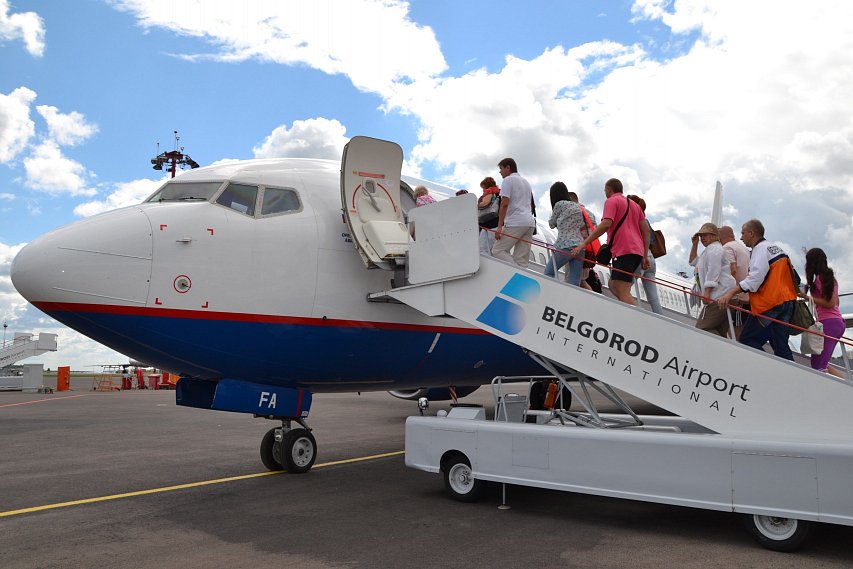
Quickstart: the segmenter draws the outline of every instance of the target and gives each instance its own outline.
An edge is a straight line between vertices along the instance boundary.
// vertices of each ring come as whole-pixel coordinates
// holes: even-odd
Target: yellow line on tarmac
[[[0,512],[0,518],[54,509],[107,501],[116,500],[198,487],[232,482],[285,473],[287,471],[269,471],[258,473],[217,479],[131,492],[50,504],[15,510]],[[311,468],[315,469],[352,463],[361,462],[401,455],[405,451],[397,451],[381,454],[316,464]]]
[[[69,398],[84,397],[90,394],[80,394],[74,395],[60,396],[53,398],[34,400],[27,401],[0,405],[0,408],[32,404],[50,401],[55,401]]]

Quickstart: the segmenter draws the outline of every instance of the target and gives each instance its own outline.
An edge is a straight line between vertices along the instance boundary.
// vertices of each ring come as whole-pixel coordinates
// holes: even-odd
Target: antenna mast
[[[175,147],[173,151],[163,152],[150,160],[154,170],[162,171],[164,166],[167,165],[171,173],[171,177],[175,178],[177,166],[180,165],[182,170],[188,165],[191,169],[199,168],[199,164],[193,160],[190,156],[184,153],[184,147],[178,147],[179,139],[178,131],[174,131]],[[159,151],[159,141],[157,145]]]

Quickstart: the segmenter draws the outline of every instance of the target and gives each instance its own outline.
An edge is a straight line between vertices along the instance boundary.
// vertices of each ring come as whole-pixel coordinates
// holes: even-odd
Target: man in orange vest
[[[751,251],[747,277],[738,282],[738,286],[719,298],[718,302],[721,307],[726,307],[731,299],[741,292],[749,292],[751,314],[747,318],[738,342],[762,350],[764,345],[769,339],[775,355],[790,360],[794,359],[788,343],[790,329],[786,323],[790,321],[797,296],[796,286],[793,279],[793,269],[788,257],[779,246],[764,239],[764,226],[758,219],[751,219],[742,225],[741,240]]]

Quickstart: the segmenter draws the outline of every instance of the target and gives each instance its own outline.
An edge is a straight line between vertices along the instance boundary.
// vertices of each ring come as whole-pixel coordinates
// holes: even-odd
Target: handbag
[[[666,255],[666,246],[665,239],[663,233],[659,230],[653,230],[654,240],[650,245],[649,249],[655,259],[656,258]]]
[[[800,351],[802,355],[819,355],[822,353],[824,345],[824,337],[818,334],[823,334],[823,324],[819,321],[809,327],[808,332],[802,334],[801,338]]]
[[[478,209],[478,223],[482,226],[498,219],[499,213],[500,202],[496,194],[492,194],[491,202],[486,207]]]
[[[808,327],[808,331],[802,334],[801,341],[800,350],[803,355],[820,355],[824,349],[823,324],[819,321],[815,321],[812,325]],[[812,299],[809,299],[809,310],[814,311],[814,304]]]
[[[794,309],[789,323],[798,328],[790,328],[790,336],[795,336],[801,334],[805,328],[805,330],[809,329],[815,322],[814,318],[807,302],[803,300],[794,300]]]
[[[612,255],[610,242],[614,240],[615,236],[628,214],[630,207],[631,200],[626,200],[626,211],[611,233],[610,233],[608,242],[601,246],[596,257],[597,262],[603,265],[609,265],[612,259]]]
[[[606,265],[610,265],[612,258],[611,248],[609,243],[604,243],[606,244],[601,245],[599,251],[596,256],[596,260],[599,264]]]

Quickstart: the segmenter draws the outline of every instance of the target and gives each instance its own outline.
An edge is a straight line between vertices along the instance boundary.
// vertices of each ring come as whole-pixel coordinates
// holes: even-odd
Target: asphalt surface
[[[479,567],[691,568],[695,567],[828,568],[853,566],[853,527],[817,525],[804,549],[794,554],[771,553],[754,543],[735,514],[722,513],[513,486],[506,489],[510,510],[500,510],[501,487],[493,485],[478,504],[461,504],[446,497],[440,476],[407,469],[402,454],[375,457],[403,450],[405,418],[417,412],[414,402],[397,400],[384,393],[316,396],[309,421],[318,442],[318,461],[310,473],[266,475],[257,453],[261,437],[274,423],[246,415],[176,407],[173,392],[155,391],[92,393],[86,382],[72,392],[49,395],[0,392],[0,568],[160,568],[183,567],[226,568],[288,567],[310,568]],[[491,393],[484,387],[465,401],[489,403]],[[656,412],[640,403],[639,413]],[[429,412],[449,406],[435,402]]]

